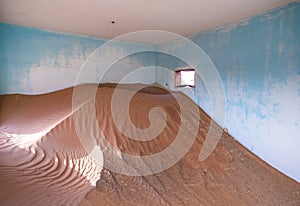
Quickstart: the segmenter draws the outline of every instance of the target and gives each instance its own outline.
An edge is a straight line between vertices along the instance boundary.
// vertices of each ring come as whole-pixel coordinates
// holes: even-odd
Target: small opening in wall
[[[182,87],[186,86],[195,87],[195,74],[196,76],[195,69],[193,68],[183,68],[175,70],[175,86],[178,87]]]

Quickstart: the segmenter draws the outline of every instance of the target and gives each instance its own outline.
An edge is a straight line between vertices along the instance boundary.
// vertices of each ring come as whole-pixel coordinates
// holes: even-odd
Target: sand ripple
[[[96,164],[94,160],[89,157],[82,147],[73,128],[71,102],[72,90],[68,89],[57,93],[52,93],[47,95],[37,96],[9,95],[2,97],[0,129],[0,178],[1,182],[0,205],[78,205],[83,196],[94,187],[96,182],[99,178],[101,167]]]
[[[0,205],[6,206],[29,205],[153,205],[300,205],[300,184],[282,174],[255,156],[226,133],[223,133],[219,143],[213,153],[203,162],[198,162],[198,157],[207,135],[211,119],[199,108],[199,112],[189,113],[184,121],[193,124],[198,123],[195,140],[191,148],[180,161],[163,171],[148,176],[127,176],[111,170],[111,165],[117,169],[121,166],[117,164],[100,166],[87,153],[83,147],[74,127],[72,104],[73,88],[47,94],[30,96],[26,95],[4,95],[0,96],[0,197]],[[166,119],[166,124],[161,133],[154,139],[150,141],[135,141],[125,136],[115,124],[111,114],[111,100],[115,85],[102,85],[98,90],[95,108],[98,125],[110,144],[121,152],[119,158],[126,164],[134,163],[127,160],[124,154],[147,156],[162,151],[170,145],[174,140],[182,123],[180,116],[181,111],[175,99],[165,91],[151,87],[134,95],[130,102],[129,114],[133,124],[142,130],[149,127],[151,123],[148,117],[150,109],[158,106],[165,111],[165,115],[154,117]],[[90,126],[88,114],[79,121],[79,128],[91,128],[87,132],[93,137],[93,141],[97,142],[97,130]],[[131,93],[137,85],[130,85],[119,88],[124,92]],[[79,102],[78,111],[87,103],[85,97]],[[213,134],[221,129],[215,124]],[[116,112],[122,117],[122,112]],[[120,118],[126,126],[126,121]],[[110,158],[109,152],[105,158]],[[178,98],[182,98],[177,92]]]

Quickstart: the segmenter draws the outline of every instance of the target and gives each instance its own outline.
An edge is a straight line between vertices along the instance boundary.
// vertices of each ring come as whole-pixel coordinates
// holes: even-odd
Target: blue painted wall
[[[300,151],[299,147],[300,143],[300,57],[300,3],[292,3],[276,10],[231,24],[195,34],[189,38],[203,49],[214,63],[221,77],[226,94],[226,121],[224,125],[237,140],[263,159],[286,174],[300,181]],[[0,94],[13,93],[43,93],[73,86],[81,66],[95,49],[107,42],[107,40],[90,38],[4,24],[0,24]],[[124,82],[152,83],[156,81],[174,90],[174,76],[166,71],[166,73],[148,68],[137,71],[133,69],[157,65],[173,69],[185,65],[185,63],[173,57],[163,54],[152,52],[144,52],[137,54],[131,55],[122,59],[112,66],[109,74],[105,76],[104,80],[110,82],[118,82],[127,74]],[[120,42],[109,49],[109,54],[122,53],[126,54],[126,49],[135,48],[148,50],[178,50],[186,45],[178,44],[175,41],[155,47],[147,45]],[[204,83],[198,75],[196,89],[186,89],[185,92],[196,94],[195,100],[208,114],[212,115],[211,100]],[[97,82],[93,70],[86,73],[86,82]],[[198,58],[195,54],[189,53],[191,57]]]
[[[69,87],[74,85],[76,78],[81,67],[93,51],[108,41],[104,39],[98,39],[47,31],[43,30],[4,24],[0,24],[0,94],[15,93],[23,93],[32,94],[49,92]],[[125,82],[155,83],[155,74],[152,69],[145,69],[135,73],[132,68],[148,67],[155,66],[156,60],[156,55],[152,52],[142,52],[124,58],[111,67],[115,72],[107,74],[105,81],[112,82],[119,82],[120,79],[129,73],[133,74],[127,78]],[[108,48],[108,58],[114,54],[122,54],[126,55],[126,51],[132,49],[153,49],[153,46],[131,43],[122,42],[112,45]],[[85,73],[85,82],[90,83],[97,83],[97,79],[95,79],[95,68]],[[105,68],[96,68],[100,70]]]
[[[236,139],[260,157],[286,174],[300,181],[300,86],[300,3],[294,2],[278,9],[237,22],[213,29],[198,33],[188,37],[205,51],[214,63],[222,79],[226,95],[226,117],[225,126]],[[197,87],[192,92],[196,94],[196,101],[209,115],[213,114],[208,93],[202,80],[198,76]],[[158,55],[158,65],[175,69],[178,66],[183,66],[182,62],[177,62],[164,55]],[[174,78],[157,70],[157,81],[163,85],[167,83],[172,89]],[[160,46],[166,51],[178,49],[185,46],[171,42]]]

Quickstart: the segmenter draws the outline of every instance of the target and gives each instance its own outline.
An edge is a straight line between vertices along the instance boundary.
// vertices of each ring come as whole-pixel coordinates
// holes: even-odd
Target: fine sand
[[[295,206],[300,205],[300,184],[276,170],[247,150],[226,133],[222,133],[220,140],[210,156],[203,161],[198,161],[199,153],[205,144],[211,121],[207,115],[182,93],[170,92],[155,85],[139,90],[142,85],[122,85],[116,89],[114,84],[104,84],[97,87],[94,105],[92,99],[86,99],[90,87],[95,88],[95,85],[83,85],[79,87],[82,95],[72,107],[73,88],[42,95],[0,95],[0,205],[87,205],[188,205],[285,205]],[[195,139],[185,155],[162,171],[154,174],[135,176],[120,174],[125,165],[134,168],[129,174],[143,174],[143,169],[136,167],[135,163],[126,155],[139,156],[140,160],[163,151],[175,142],[183,124],[190,125],[183,138],[183,143],[174,149],[170,156],[175,156],[180,154],[193,136],[193,128],[196,128]],[[95,145],[99,145],[104,154],[104,166],[97,164],[96,160],[88,155]],[[168,156],[146,163],[149,171],[155,170],[156,165],[166,165]],[[130,135],[143,137],[141,130],[155,135],[153,139],[140,141],[129,138]],[[222,129],[212,122],[212,134],[217,134]],[[91,111],[95,113],[97,129],[90,119]],[[122,97],[116,101],[112,101],[114,90]],[[132,96],[127,109],[125,97]],[[184,103],[184,108],[180,107],[178,100]],[[84,132],[83,136],[78,134],[79,130]],[[110,150],[109,144],[115,150]],[[126,110],[130,120],[127,119]],[[100,138],[105,138],[105,143]]]

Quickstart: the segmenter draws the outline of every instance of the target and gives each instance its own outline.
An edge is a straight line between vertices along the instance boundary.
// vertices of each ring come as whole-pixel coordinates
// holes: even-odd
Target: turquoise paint
[[[119,61],[114,64],[104,76],[102,79],[102,82],[122,82],[122,81],[126,75],[139,75],[136,78],[134,77],[132,81],[130,77],[131,76],[127,77],[127,82],[129,83],[140,82],[138,83],[150,84],[155,82],[155,75],[156,57],[156,53],[154,48],[153,50],[155,51],[141,51],[141,52],[126,56]],[[142,78],[139,74],[139,69],[140,69],[144,67],[148,67],[147,69],[140,71],[143,72],[146,78]],[[135,79],[139,80],[134,82],[134,78]]]
[[[300,97],[299,93],[300,83],[300,10],[300,3],[294,2],[278,9],[237,22],[213,29],[198,33],[188,37],[205,51],[214,63],[222,79],[227,98],[226,121],[224,127],[228,128],[229,132],[240,142],[270,164],[297,180],[300,181],[300,166],[299,162],[300,154],[299,146],[300,142],[299,130],[300,120]],[[210,99],[206,91],[205,85],[198,76],[195,92],[198,96],[196,102],[211,116],[213,111],[210,104]],[[174,69],[183,64],[167,60],[165,55],[158,54],[158,64]],[[163,84],[173,81],[170,77],[158,72],[157,81]],[[160,46],[169,51],[180,49],[181,45],[174,46],[171,42]],[[191,57],[196,55],[191,53]]]
[[[74,85],[76,80],[77,75],[81,67],[93,51],[108,41],[108,40],[66,34],[53,32],[37,29],[11,25],[4,24],[0,24],[0,94],[13,93],[23,93],[32,94],[49,92],[69,87]],[[118,62],[116,72],[106,80],[110,82],[115,82],[130,71],[132,67],[155,66],[156,62],[156,55],[152,53],[140,53],[126,58]],[[155,73],[151,72],[151,69],[145,69],[144,71],[137,73],[131,78],[131,82],[148,83],[155,83]],[[122,52],[122,48],[140,48],[144,50],[154,46],[132,43],[121,42],[111,47],[111,52]],[[86,83],[97,83],[92,72],[86,75]],[[105,68],[97,68],[101,70]]]
[[[54,67],[68,69],[74,69],[74,65],[69,65],[68,58],[66,58],[66,62],[58,61],[60,54],[70,58],[74,58],[78,59],[87,57],[88,49],[91,51],[104,42],[99,40],[83,38],[71,35],[65,35],[41,30],[10,25],[0,24],[0,46],[1,64],[0,62],[1,70],[1,93],[8,93],[21,92],[30,93],[33,86],[35,86],[30,84],[30,70],[32,66],[41,67],[41,61],[45,58],[49,58],[48,66],[49,68]]]
[[[299,181],[300,177],[299,151],[300,138],[298,134],[300,122],[300,53],[300,3],[294,2],[278,9],[231,24],[201,32],[188,37],[203,49],[209,56],[214,63],[222,79],[225,88],[227,108],[226,112],[227,120],[225,124],[231,134],[240,142],[263,159],[286,174]],[[36,29],[4,24],[0,24],[0,94],[13,93],[43,93],[73,86],[80,68],[94,50],[108,41],[106,40],[52,32]],[[154,70],[153,66],[174,69],[187,65],[180,60],[165,54],[152,52],[142,52],[123,58],[114,64],[103,80],[109,82],[119,82],[127,73],[132,75],[124,82],[152,83],[156,81],[174,90],[174,77],[158,69]],[[172,42],[155,47],[147,45],[121,42],[112,46],[110,52],[122,52],[122,48],[139,48],[146,51],[176,50],[180,51],[182,45]],[[195,102],[211,115],[213,111],[210,98],[201,76],[197,76],[197,85],[195,90],[189,89],[196,97]],[[93,83],[98,82],[93,77],[93,72],[86,74],[86,82]],[[142,67],[148,67],[135,74],[134,70]],[[193,58],[198,58],[194,53],[187,54]],[[104,70],[97,66],[96,70]],[[201,65],[195,65],[201,69]]]

